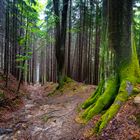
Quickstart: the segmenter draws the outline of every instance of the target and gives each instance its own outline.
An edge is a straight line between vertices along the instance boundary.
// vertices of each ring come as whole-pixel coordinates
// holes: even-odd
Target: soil
[[[12,113],[7,115],[10,117],[5,117],[0,123],[1,128],[6,129],[10,129],[12,132],[9,134],[5,134],[0,136],[0,139],[5,140],[70,140],[81,139],[77,135],[80,130],[84,126],[75,122],[75,118],[79,111],[78,108],[80,109],[80,104],[88,97],[89,97],[95,88],[95,86],[87,85],[89,86],[79,83],[74,84],[76,85],[72,85],[72,89],[66,89],[63,94],[62,91],[51,96],[48,96],[49,93],[52,92],[56,85],[52,83],[48,83],[47,86],[42,87],[39,85],[31,86],[27,86],[27,94],[28,94],[24,100],[24,106],[20,109],[14,112],[10,112]]]

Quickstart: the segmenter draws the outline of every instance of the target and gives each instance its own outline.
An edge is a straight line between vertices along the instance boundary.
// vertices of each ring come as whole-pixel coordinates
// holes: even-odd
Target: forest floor
[[[111,121],[107,127],[100,136],[93,135],[95,136],[88,138],[87,139],[86,135],[89,129],[91,129],[99,118],[100,115],[96,117],[92,120],[86,125],[79,124],[74,121],[76,116],[80,111],[80,105],[84,100],[90,96],[95,89],[95,86],[91,85],[87,85],[80,83],[75,82],[67,83],[63,90],[59,91],[52,95],[49,94],[55,90],[56,84],[52,83],[48,83],[44,86],[38,85],[37,84],[33,86],[32,85],[26,86],[26,91],[22,99],[15,103],[18,106],[13,109],[13,111],[9,105],[5,108],[6,107],[0,108],[0,140],[89,140],[140,140],[140,105],[135,105],[133,102],[133,98],[131,98],[127,101],[125,105],[123,105],[121,109],[115,118]]]

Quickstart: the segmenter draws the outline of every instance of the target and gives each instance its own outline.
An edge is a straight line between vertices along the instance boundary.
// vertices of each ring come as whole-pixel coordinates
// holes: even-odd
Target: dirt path
[[[41,87],[40,85],[30,86],[27,87],[28,94],[27,98],[25,100],[24,107],[17,111],[12,113],[8,118],[8,119],[2,122],[0,122],[1,127],[10,129],[13,132],[9,134],[5,134],[0,136],[0,140],[75,140],[79,139],[77,133],[78,135],[79,131],[84,127],[81,125],[76,123],[74,119],[76,115],[78,112],[78,107],[80,104],[82,102],[89,96],[94,89],[96,87],[92,86],[86,86],[82,84],[77,83],[74,88],[69,90],[64,94],[59,94],[51,96],[47,96],[52,90],[51,86],[54,87],[51,84],[46,87]]]

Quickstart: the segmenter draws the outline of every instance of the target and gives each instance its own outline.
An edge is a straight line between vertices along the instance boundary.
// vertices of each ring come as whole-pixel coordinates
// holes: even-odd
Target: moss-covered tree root
[[[91,118],[99,113],[105,108],[110,105],[110,104],[114,99],[116,95],[118,87],[117,89],[117,79],[118,78],[110,78],[107,83],[107,87],[103,94],[100,95],[100,90],[97,89],[98,91],[94,97],[97,95],[100,96],[96,99],[98,100],[94,100],[90,106],[88,106],[82,115],[82,118],[86,121],[90,120]],[[86,105],[88,101],[92,101],[89,99],[86,101]],[[114,86],[115,84],[116,86]],[[94,99],[96,98],[92,98]]]
[[[129,82],[124,80],[125,81],[122,81],[120,85],[119,90],[115,99],[113,103],[105,113],[106,114],[103,114],[101,118],[96,125],[96,126],[94,130],[98,133],[100,133],[105,126],[106,128],[107,123],[114,117],[123,103],[127,100],[129,96],[132,92],[132,88],[131,88],[132,86]]]

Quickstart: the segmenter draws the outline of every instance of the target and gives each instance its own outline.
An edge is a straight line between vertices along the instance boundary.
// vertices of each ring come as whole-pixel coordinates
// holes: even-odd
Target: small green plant
[[[53,117],[52,116],[48,116],[47,114],[43,115],[41,118],[44,122],[48,122],[49,119]]]

